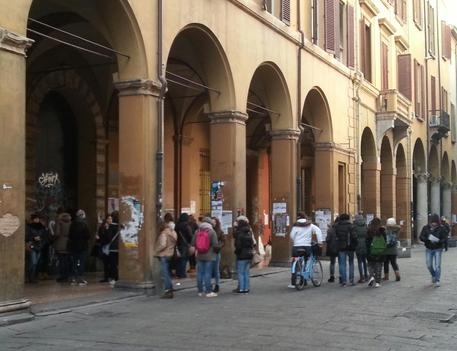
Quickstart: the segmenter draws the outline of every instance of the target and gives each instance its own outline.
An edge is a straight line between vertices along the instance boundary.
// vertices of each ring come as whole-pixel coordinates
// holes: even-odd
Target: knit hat
[[[432,214],[430,217],[430,223],[435,223],[440,224],[440,218],[438,214]]]
[[[83,219],[86,217],[85,211],[81,209],[80,209],[76,212],[76,216]]]
[[[210,217],[204,217],[201,221],[201,222],[205,222],[211,224],[212,226],[212,221]]]
[[[241,222],[242,221],[248,223],[249,223],[249,221],[247,217],[243,215],[241,215],[237,217],[236,220],[237,222]]]
[[[388,218],[386,222],[386,225],[389,226],[395,226],[396,224],[396,219],[392,217],[390,218]]]

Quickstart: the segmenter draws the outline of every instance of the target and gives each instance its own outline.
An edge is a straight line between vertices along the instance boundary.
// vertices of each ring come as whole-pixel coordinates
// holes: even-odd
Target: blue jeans
[[[213,262],[215,261],[211,261],[197,260],[197,285],[198,291],[199,293],[203,293],[203,288],[205,289],[205,293],[207,293],[207,294],[212,292],[211,281],[211,277],[213,266]]]
[[[354,251],[340,251],[338,255],[339,272],[340,278],[342,284],[346,284],[347,282],[347,274],[346,265],[347,257],[349,260],[349,280],[352,284],[354,281]]]
[[[237,270],[239,286],[239,291],[249,291],[250,289],[250,268],[251,260],[237,260]]]
[[[426,264],[428,269],[431,274],[433,282],[440,282],[441,272],[441,261],[442,253],[443,249],[438,249],[432,250],[427,248],[425,252],[426,258]]]
[[[29,255],[28,275],[27,279],[29,283],[35,281],[37,272],[37,268],[40,261],[41,253],[41,251],[30,250]]]
[[[220,279],[220,265],[221,255],[219,252],[216,256],[216,260],[214,261],[213,262],[212,277],[215,281],[215,285],[219,285]]]
[[[171,257],[167,257],[163,256],[162,257],[158,257],[160,264],[160,273],[164,286],[164,290],[167,291],[172,290],[172,282],[169,267]]]

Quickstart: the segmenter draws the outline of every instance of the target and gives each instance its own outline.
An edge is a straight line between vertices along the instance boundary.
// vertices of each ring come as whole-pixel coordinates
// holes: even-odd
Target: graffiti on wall
[[[65,204],[65,194],[63,185],[61,181],[58,173],[53,171],[50,171],[41,173],[37,180],[37,189],[36,196],[37,206],[37,210],[43,213],[47,214],[54,213],[61,206]]]
[[[143,223],[144,218],[143,209],[141,202],[132,196],[125,196],[121,198],[121,202],[124,211],[129,212],[129,215],[125,216],[130,219],[122,224],[122,228],[120,233],[121,237],[123,243],[126,248],[138,248],[138,235]]]

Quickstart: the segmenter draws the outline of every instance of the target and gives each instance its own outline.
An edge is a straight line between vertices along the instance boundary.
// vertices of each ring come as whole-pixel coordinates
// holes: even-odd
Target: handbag
[[[119,234],[119,232],[116,233],[116,234],[111,240],[108,244],[102,245],[101,250],[103,255],[109,256],[110,250],[110,246],[117,237]]]
[[[256,251],[254,251],[253,254],[251,261],[251,267],[253,267],[257,265],[261,262],[263,261],[263,259],[261,255]]]

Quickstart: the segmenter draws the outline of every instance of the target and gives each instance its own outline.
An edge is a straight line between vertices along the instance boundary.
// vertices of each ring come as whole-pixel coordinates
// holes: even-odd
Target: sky
[[[445,7],[444,9],[443,6],[439,10],[441,13],[446,22],[454,25],[457,26],[457,0],[442,0],[443,4]]]

